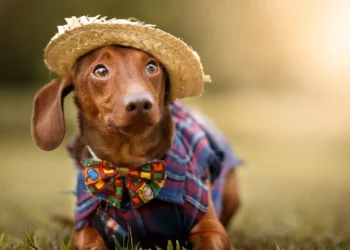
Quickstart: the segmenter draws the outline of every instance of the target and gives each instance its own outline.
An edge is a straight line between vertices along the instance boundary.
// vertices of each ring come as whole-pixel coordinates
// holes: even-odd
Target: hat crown
[[[65,18],[67,24],[61,26],[57,26],[58,32],[50,41],[45,50],[45,63],[50,70],[61,75],[67,74],[78,58],[91,51],[107,45],[117,45],[130,47],[138,49],[148,53],[160,61],[166,70],[169,76],[171,86],[170,93],[170,99],[173,100],[186,97],[197,96],[201,94],[203,90],[204,75],[202,66],[198,54],[194,51],[184,42],[168,33],[156,28],[155,25],[145,24],[139,21],[102,17],[99,16],[91,17],[86,16]]]

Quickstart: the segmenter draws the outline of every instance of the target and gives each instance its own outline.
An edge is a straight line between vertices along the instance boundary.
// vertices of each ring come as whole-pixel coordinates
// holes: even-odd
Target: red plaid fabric
[[[88,192],[83,175],[79,171],[76,193],[77,197],[76,212],[76,229],[93,225],[93,217],[97,212],[104,225],[101,232],[110,239],[113,234],[121,244],[127,237],[132,236],[133,241],[143,247],[151,248],[155,245],[165,249],[168,240],[179,241],[181,245],[186,245],[188,235],[193,226],[201,219],[208,208],[208,190],[205,184],[210,172],[212,184],[212,196],[218,216],[221,212],[221,199],[225,177],[229,170],[241,164],[240,160],[235,155],[229,143],[222,134],[201,115],[186,108],[179,101],[170,105],[172,116],[176,126],[176,131],[172,148],[166,155],[164,159],[166,174],[166,180],[157,197],[149,202],[137,208],[133,208],[130,204],[130,199],[125,199],[120,209],[116,208],[112,204],[99,199]],[[132,235],[127,234],[129,227]]]

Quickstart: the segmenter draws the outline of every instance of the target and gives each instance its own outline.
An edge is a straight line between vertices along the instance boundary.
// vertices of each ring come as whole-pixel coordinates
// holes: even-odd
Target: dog
[[[79,133],[68,148],[78,168],[76,223],[73,238],[74,249],[112,249],[122,246],[127,238],[144,248],[166,248],[168,240],[177,241],[185,248],[230,250],[230,242],[225,229],[240,204],[237,184],[235,166],[239,164],[232,156],[224,138],[202,115],[185,107],[178,101],[171,101],[171,81],[166,68],[157,58],[139,49],[117,45],[105,45],[80,56],[65,75],[53,80],[39,90],[35,97],[32,122],[32,136],[39,147],[45,150],[52,150],[62,143],[65,131],[63,104],[64,97],[71,91],[75,91],[75,103],[78,108]],[[121,192],[110,199],[106,197],[106,193],[98,193],[95,188],[102,182],[109,195],[113,185],[120,187]],[[162,178],[150,177],[144,181],[140,179],[145,173],[137,172],[152,166],[152,173],[158,171]],[[211,164],[201,162],[206,151]],[[143,189],[125,189],[131,186],[140,186],[142,181]],[[233,166],[222,168],[225,161]],[[185,170],[181,165],[185,160],[188,164]],[[111,179],[101,181],[102,174]],[[102,170],[95,177],[90,174]],[[140,174],[129,177],[134,171]],[[116,174],[120,177],[117,181]]]

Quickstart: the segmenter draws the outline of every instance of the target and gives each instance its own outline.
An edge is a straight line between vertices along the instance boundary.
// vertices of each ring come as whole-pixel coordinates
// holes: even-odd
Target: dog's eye
[[[100,65],[99,65],[95,67],[94,72],[93,72],[95,76],[100,77],[104,77],[108,75],[108,71],[104,66]]]
[[[146,65],[146,69],[147,73],[152,74],[156,73],[158,71],[158,67],[156,62],[155,61],[151,61]]]

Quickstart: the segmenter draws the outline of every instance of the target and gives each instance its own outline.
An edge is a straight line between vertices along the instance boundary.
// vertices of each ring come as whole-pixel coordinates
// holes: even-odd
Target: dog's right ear
[[[38,91],[34,98],[34,104],[31,128],[31,134],[34,141],[39,148],[46,151],[52,150],[58,147],[63,140],[65,132],[65,123],[63,109],[63,99],[73,88],[72,80],[70,74],[61,78],[54,79]]]

